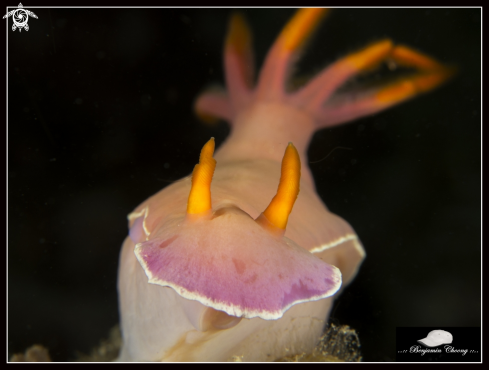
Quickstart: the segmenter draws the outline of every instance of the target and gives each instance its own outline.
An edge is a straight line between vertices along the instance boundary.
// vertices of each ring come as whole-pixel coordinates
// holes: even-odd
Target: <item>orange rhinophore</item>
[[[311,353],[323,332],[334,299],[354,277],[366,254],[354,230],[345,220],[329,211],[316,192],[312,175],[307,163],[307,149],[314,131],[378,112],[437,87],[453,75],[454,69],[408,47],[396,45],[391,39],[381,39],[335,62],[294,92],[287,89],[293,68],[308,41],[328,11],[324,9],[310,8],[299,10],[282,31],[268,53],[261,69],[255,79],[251,33],[243,16],[236,14],[231,17],[224,53],[226,88],[213,88],[200,95],[195,104],[196,114],[209,122],[225,118],[231,125],[231,134],[214,152],[215,143],[213,137],[203,146],[199,161],[192,174],[168,186],[139,205],[128,217],[130,230],[121,250],[118,286],[123,346],[119,357],[120,361],[225,361],[238,358],[243,361],[269,361],[301,353]],[[383,65],[401,69],[404,74],[374,87],[360,87],[348,90],[344,83]]]
[[[289,143],[287,147],[282,161],[281,172],[281,176],[277,193],[263,213],[257,220],[262,216],[273,226],[285,232],[288,219],[300,190],[300,158],[296,149],[292,143]]]
[[[213,156],[215,145],[214,138],[211,138],[204,146],[201,151],[199,163],[195,167],[192,174],[192,185],[188,199],[187,210],[187,214],[201,214],[209,212],[212,208],[211,203],[211,193],[210,189],[213,175],[216,166],[216,162]]]

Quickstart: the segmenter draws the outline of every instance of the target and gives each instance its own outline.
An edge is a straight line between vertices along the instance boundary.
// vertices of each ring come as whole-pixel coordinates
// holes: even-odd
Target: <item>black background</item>
[[[30,8],[39,18],[29,20],[30,31],[11,31],[11,18],[6,26],[8,53],[8,353],[18,352],[35,343],[47,345],[54,361],[73,360],[76,350],[87,352],[118,322],[116,278],[120,245],[127,233],[126,215],[141,202],[171,182],[189,174],[197,160],[201,146],[213,135],[219,145],[230,131],[224,122],[212,128],[198,123],[191,106],[201,89],[213,82],[223,83],[222,47],[230,9],[64,9]],[[319,194],[332,211],[351,222],[367,250],[367,258],[356,279],[336,302],[331,320],[357,329],[365,361],[394,361],[396,326],[481,326],[481,284],[481,82],[481,9],[338,9],[331,13],[298,66],[298,73],[310,75],[345,54],[383,37],[414,47],[446,63],[456,64],[461,72],[452,81],[435,91],[382,113],[340,127],[319,131],[314,137],[309,150],[309,161],[320,160],[339,145],[353,150],[336,150],[327,159],[311,165]],[[266,52],[294,9],[248,9],[243,10],[253,30],[257,65],[261,65]]]
[[[481,362],[481,327],[422,327],[418,328],[412,327],[398,327],[396,333],[396,347],[397,351],[396,360],[404,362]],[[445,345],[445,344],[434,347],[427,347],[422,344],[418,343],[419,339],[425,339],[432,330],[443,330],[452,334],[452,343]],[[442,353],[432,353],[410,352],[412,347],[418,347],[422,350],[434,350],[439,349]],[[453,347],[453,350],[468,350],[466,354],[453,352],[448,351],[445,346]]]

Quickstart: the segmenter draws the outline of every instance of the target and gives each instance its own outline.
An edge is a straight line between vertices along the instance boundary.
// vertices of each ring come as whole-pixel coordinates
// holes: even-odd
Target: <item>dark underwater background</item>
[[[219,146],[230,131],[225,122],[212,127],[201,124],[193,113],[193,102],[201,90],[213,82],[223,84],[222,48],[231,9],[30,8],[39,18],[29,18],[29,31],[11,31],[11,17],[6,25],[8,76],[8,249],[7,260],[8,356],[38,342],[48,347],[53,361],[73,361],[77,351],[89,353],[119,320],[116,288],[119,251],[127,232],[126,215],[149,196],[191,172],[204,143],[213,135]],[[360,337],[364,361],[394,361],[396,327],[419,326],[439,327],[481,326],[481,8],[416,9],[335,9],[327,18],[298,67],[298,74],[310,75],[340,57],[386,36],[459,68],[458,76],[437,90],[379,114],[315,133],[309,151],[309,161],[318,161],[340,146],[323,161],[310,164],[319,194],[331,211],[346,219],[354,227],[368,253],[357,277],[336,301],[330,318],[335,324],[352,326]],[[293,15],[295,9],[242,9],[254,32],[255,58],[258,67],[282,27]]]

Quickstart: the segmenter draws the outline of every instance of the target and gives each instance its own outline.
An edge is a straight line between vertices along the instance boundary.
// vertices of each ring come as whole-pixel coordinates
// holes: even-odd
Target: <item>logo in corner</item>
[[[443,344],[449,344],[453,342],[453,337],[451,333],[450,335],[450,332],[443,330],[433,330],[429,332],[427,337],[422,339],[418,340],[418,343],[420,343],[426,347],[437,347]]]
[[[19,3],[18,8],[11,11],[4,15],[3,19],[7,18],[11,16],[13,21],[12,30],[14,31],[18,28],[20,33],[23,27],[27,31],[29,30],[28,21],[29,16],[37,19],[38,17],[32,12],[28,10],[23,8],[23,4]]]

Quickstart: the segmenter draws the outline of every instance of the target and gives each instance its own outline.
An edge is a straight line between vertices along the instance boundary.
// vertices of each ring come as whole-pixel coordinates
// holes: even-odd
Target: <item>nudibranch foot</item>
[[[181,302],[183,309],[192,325],[200,332],[205,332],[212,329],[222,330],[231,328],[237,325],[242,319],[242,317],[231,316],[222,311],[216,310],[210,307],[205,306],[196,300],[191,300],[182,298]]]

